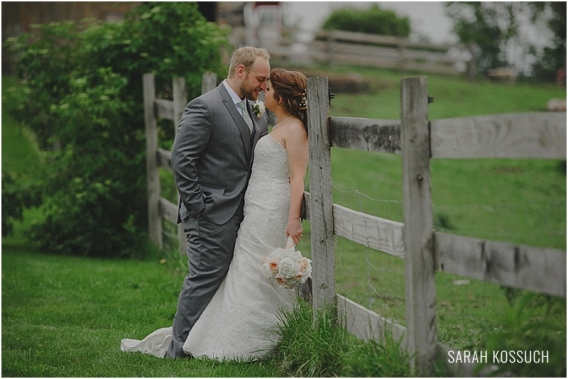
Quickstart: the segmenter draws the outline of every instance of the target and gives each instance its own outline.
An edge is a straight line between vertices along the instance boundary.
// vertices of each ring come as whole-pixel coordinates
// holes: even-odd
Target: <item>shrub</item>
[[[364,33],[403,37],[408,37],[411,31],[409,18],[405,17],[398,17],[395,12],[387,10],[380,9],[376,4],[364,10],[348,8],[335,10],[323,24],[323,29],[328,30],[340,30]]]
[[[119,23],[91,23],[80,27],[71,22],[47,24],[37,27],[37,38],[26,35],[7,41],[7,46],[15,57],[16,73],[22,84],[6,94],[4,104],[7,110],[19,123],[27,126],[37,135],[43,149],[54,148],[45,155],[49,162],[38,179],[38,186],[45,188],[45,220],[33,226],[31,236],[41,249],[63,253],[99,256],[134,256],[143,250],[147,233],[147,217],[142,75],[148,72],[156,73],[157,87],[164,98],[169,95],[172,77],[182,76],[186,79],[189,99],[199,94],[202,73],[212,71],[221,77],[227,73],[222,61],[223,48],[229,46],[227,30],[205,20],[194,3],[161,3],[144,3],[135,8]],[[159,134],[172,139],[174,127],[170,123],[167,132]]]
[[[2,170],[2,236],[10,236],[13,232],[13,225],[14,221],[23,219],[23,212],[25,208],[33,207],[39,205],[41,200],[41,195],[39,189],[33,187],[31,183],[17,184],[21,181],[8,171]]]

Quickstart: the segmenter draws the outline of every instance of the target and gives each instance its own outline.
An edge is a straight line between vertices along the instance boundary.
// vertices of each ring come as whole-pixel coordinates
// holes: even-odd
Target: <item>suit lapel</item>
[[[247,158],[251,158],[252,149],[251,142],[251,134],[249,128],[244,119],[237,109],[230,96],[223,84],[221,83],[218,87],[220,91],[222,96],[223,102],[228,112],[232,118],[241,135],[241,139],[244,148],[246,152]],[[253,119],[253,125],[255,124]]]

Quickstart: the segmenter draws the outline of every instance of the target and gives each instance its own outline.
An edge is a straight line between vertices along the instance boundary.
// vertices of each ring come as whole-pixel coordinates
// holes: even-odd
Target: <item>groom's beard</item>
[[[259,94],[254,87],[250,85],[250,80],[248,72],[240,86],[240,91],[244,98],[255,101],[258,99],[258,94]]]

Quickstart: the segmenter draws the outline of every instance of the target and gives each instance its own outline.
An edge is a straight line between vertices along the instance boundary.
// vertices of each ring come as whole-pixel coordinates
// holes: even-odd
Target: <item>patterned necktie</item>
[[[249,128],[252,134],[253,126],[253,122],[248,113],[245,103],[246,100],[244,100],[238,103],[238,105],[242,111],[242,115]]]

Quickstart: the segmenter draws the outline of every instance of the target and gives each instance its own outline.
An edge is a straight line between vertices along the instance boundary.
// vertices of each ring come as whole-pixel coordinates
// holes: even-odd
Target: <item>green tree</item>
[[[326,20],[323,25],[323,29],[328,30],[340,30],[372,34],[403,37],[408,37],[411,31],[409,18],[405,17],[399,17],[395,12],[387,10],[380,9],[376,4],[364,10],[349,8],[335,10]]]
[[[2,237],[7,236],[12,234],[14,221],[23,219],[23,213],[24,209],[36,206],[41,203],[40,188],[29,188],[33,185],[29,182],[19,183],[15,175],[3,169],[2,174]]]
[[[474,49],[475,65],[479,73],[483,73],[488,69],[506,65],[510,63],[506,54],[508,45],[512,43],[518,35],[518,28],[514,10],[521,5],[511,2],[492,3],[480,2],[448,2],[446,6],[447,13],[454,22],[454,31],[462,43]]]
[[[558,70],[566,70],[566,2],[529,2],[533,15],[530,21],[535,22],[549,15],[546,23],[553,36],[549,46],[545,46],[541,52],[534,49],[534,54],[537,58],[537,62],[533,68],[535,77],[545,80],[550,81],[557,79]]]
[[[38,180],[44,195],[45,220],[33,226],[31,236],[41,249],[71,254],[102,256],[135,256],[143,252],[147,234],[147,219],[142,74],[149,72],[155,73],[161,98],[170,95],[172,76],[186,77],[189,98],[199,95],[201,76],[206,71],[212,71],[222,78],[227,72],[222,60],[223,48],[229,47],[227,30],[206,21],[199,12],[196,3],[177,3],[161,2],[143,4],[134,8],[121,23],[94,23],[78,26],[71,22],[42,25],[37,28],[37,38],[26,35],[8,41],[7,46],[16,58],[15,67],[22,84],[5,95],[3,104],[19,123],[27,126],[40,137],[42,148],[57,147],[46,152],[47,164]],[[173,136],[173,127],[170,122],[167,129],[166,138]]]
[[[554,77],[558,69],[565,68],[566,14],[566,2],[447,2],[446,7],[446,13],[452,20],[454,24],[453,29],[462,44],[468,45],[473,52],[477,73],[484,73],[487,69],[502,66],[514,66],[520,71],[529,71],[531,56],[536,59],[536,64],[532,64],[533,71],[537,77],[550,80]],[[554,36],[550,45],[541,50],[527,41],[520,31],[521,20],[525,22],[529,21],[534,24],[538,21],[544,22]],[[526,58],[519,60],[519,54]]]

